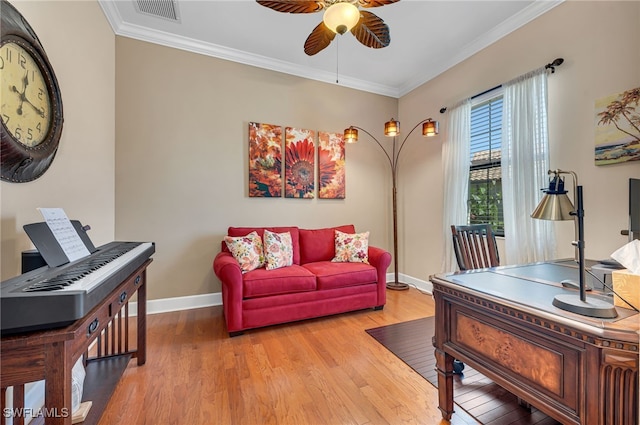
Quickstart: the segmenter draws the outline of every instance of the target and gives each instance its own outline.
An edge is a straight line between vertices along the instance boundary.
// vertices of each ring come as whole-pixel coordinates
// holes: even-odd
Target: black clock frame
[[[45,79],[51,105],[50,122],[48,133],[40,144],[30,147],[21,143],[13,137],[1,119],[0,144],[1,180],[18,183],[33,181],[41,176],[50,166],[56,154],[62,132],[63,122],[62,100],[59,86],[55,74],[42,45],[37,36],[29,24],[19,12],[9,3],[5,0],[1,0],[0,7],[1,14],[0,33],[0,46],[10,42],[17,44],[29,52],[39,67]]]

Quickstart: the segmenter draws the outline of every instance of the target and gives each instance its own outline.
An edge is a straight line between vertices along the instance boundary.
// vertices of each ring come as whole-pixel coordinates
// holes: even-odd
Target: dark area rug
[[[517,398],[466,364],[463,373],[454,377],[454,402],[484,425],[526,424],[549,425],[559,425],[559,423],[535,408],[527,409],[519,405]],[[434,333],[434,316],[366,330],[366,332],[437,388],[437,374],[435,370],[434,348],[432,344],[432,337]]]

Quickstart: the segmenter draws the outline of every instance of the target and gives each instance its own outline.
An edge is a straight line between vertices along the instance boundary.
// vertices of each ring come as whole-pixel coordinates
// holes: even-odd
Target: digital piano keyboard
[[[0,290],[1,310],[0,326],[3,335],[62,327],[70,324],[84,316],[132,273],[148,260],[155,251],[155,245],[151,242],[120,242],[116,241],[103,245],[90,255],[76,261],[56,267],[45,266],[2,282]]]

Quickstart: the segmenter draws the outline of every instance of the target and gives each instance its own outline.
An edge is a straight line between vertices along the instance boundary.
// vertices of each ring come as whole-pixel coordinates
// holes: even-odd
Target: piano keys
[[[155,244],[151,242],[120,242],[116,241],[101,246],[89,256],[58,267],[43,267],[1,282],[0,295],[0,325],[2,335],[49,329],[66,326],[82,318],[124,280],[155,253]]]

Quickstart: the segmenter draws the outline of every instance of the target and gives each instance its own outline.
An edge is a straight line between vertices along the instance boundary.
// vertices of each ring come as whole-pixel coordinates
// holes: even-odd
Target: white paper
[[[618,262],[632,273],[640,275],[640,240],[636,239],[628,243],[611,254],[611,258],[612,258]]]
[[[60,245],[70,262],[91,255],[62,208],[38,208],[57,241]]]

